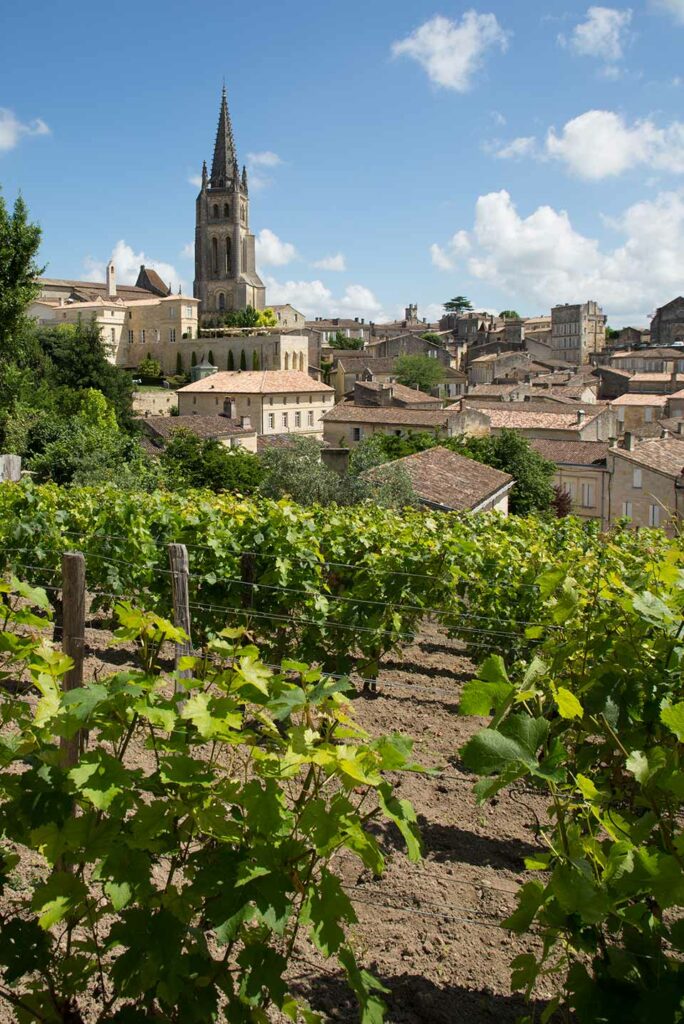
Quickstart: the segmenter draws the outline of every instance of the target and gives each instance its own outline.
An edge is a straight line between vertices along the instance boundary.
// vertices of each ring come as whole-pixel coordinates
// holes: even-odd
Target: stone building
[[[534,438],[529,441],[531,447],[547,460],[557,466],[552,482],[570,496],[572,514],[584,518],[598,519],[604,527],[609,523],[609,499],[610,477],[606,462],[609,442],[546,439]]]
[[[606,441],[617,436],[616,413],[609,405],[595,404],[585,409],[576,405],[560,404],[556,407],[531,401],[527,402],[489,402],[464,399],[470,409],[477,409],[489,417],[492,435],[498,435],[503,430],[513,430],[529,438],[583,441]]]
[[[677,343],[684,345],[684,297],[679,296],[663,306],[658,308],[651,322],[650,335],[650,343],[655,346],[668,346]]]
[[[39,279],[40,296],[30,304],[27,313],[40,323],[51,326],[92,321],[99,327],[110,361],[121,367],[135,369],[149,353],[159,358],[165,372],[175,373],[178,353],[195,345],[198,332],[198,299],[172,294],[156,272],[142,266],[135,286],[117,284],[114,264],[110,261],[106,273],[106,281],[102,283],[47,279]]]
[[[671,535],[677,532],[684,505],[684,437],[664,437],[637,442],[631,434],[626,434],[623,448],[614,447],[609,450],[607,460],[611,475],[610,498],[610,522],[622,517],[629,517],[635,527],[661,527]]]
[[[616,410],[619,434],[629,431],[640,435],[644,433],[661,432],[657,421],[667,415],[668,396],[664,394],[654,394],[626,393],[613,400],[611,406]]]
[[[247,419],[258,435],[294,434],[320,437],[323,431],[322,414],[333,406],[334,392],[332,388],[313,379],[302,371],[289,371],[233,372],[217,372],[191,383],[177,392],[179,415],[214,415],[224,413],[232,420],[239,419],[245,427]]]
[[[591,300],[583,304],[564,304],[553,307],[551,313],[551,339],[552,347],[559,358],[577,365],[588,363],[591,355],[601,352],[605,346],[605,330],[607,318],[596,301]]]
[[[211,173],[207,172],[206,162],[202,166],[201,189],[196,201],[195,266],[194,294],[200,301],[202,315],[217,311],[245,308],[249,305],[261,311],[265,306],[265,288],[256,270],[255,255],[255,239],[249,229],[249,199],[247,173],[245,166],[240,174],[225,88],[222,95]]]
[[[454,406],[444,409],[416,409],[408,407],[378,407],[357,405],[353,402],[341,402],[323,416],[325,442],[334,447],[352,447],[365,439],[378,433],[399,435],[412,432],[428,432],[437,436],[449,437],[464,434],[471,436],[482,436],[489,433],[489,419],[480,411],[468,408],[461,410]]]

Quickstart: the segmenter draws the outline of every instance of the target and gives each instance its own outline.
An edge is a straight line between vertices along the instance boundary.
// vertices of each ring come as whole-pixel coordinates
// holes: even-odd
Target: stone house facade
[[[231,419],[249,421],[259,435],[276,435],[287,434],[306,435],[321,438],[323,431],[322,415],[333,406],[334,392],[332,388],[313,379],[302,371],[218,372],[189,384],[177,392],[179,415],[214,415],[224,413]]]
[[[610,477],[606,462],[609,446],[607,442],[564,440],[533,438],[530,442],[531,447],[547,460],[557,466],[552,483],[569,495],[572,505],[572,514],[581,518],[598,519],[605,528],[609,522],[609,499]]]
[[[377,433],[397,435],[426,432],[445,437],[462,435],[483,436],[489,433],[489,420],[482,412],[469,408],[462,410],[453,407],[440,410],[422,410],[395,407],[385,408],[362,406],[349,402],[342,402],[324,414],[324,440],[333,447],[352,447]]]
[[[663,306],[658,308],[651,322],[650,335],[650,343],[657,346],[665,346],[680,343],[684,344],[684,297],[679,296]]]
[[[675,534],[684,509],[684,437],[668,437],[637,442],[632,435],[626,435],[624,448],[613,447],[609,450],[607,458],[608,469],[611,475],[609,518],[611,522],[623,517],[629,517],[635,527],[662,527],[670,536]]]
[[[596,301],[591,300],[582,304],[564,304],[553,307],[551,313],[551,341],[553,349],[560,358],[576,365],[581,365],[589,362],[592,355],[601,352],[605,346],[605,330],[607,318]]]
[[[220,370],[240,370],[243,359],[246,370],[288,370],[307,371],[308,346],[304,336],[292,334],[281,334],[276,331],[265,331],[250,333],[237,330],[223,335],[181,340],[173,344],[146,344],[144,353],[150,352],[154,357],[159,359],[165,373],[173,374],[180,368],[181,372],[189,373],[192,366],[208,360]],[[140,359],[132,365],[139,365]]]

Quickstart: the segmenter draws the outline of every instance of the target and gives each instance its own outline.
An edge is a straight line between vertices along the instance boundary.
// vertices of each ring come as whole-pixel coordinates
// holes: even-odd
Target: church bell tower
[[[222,92],[218,125],[210,175],[204,162],[202,170],[201,189],[196,201],[195,263],[194,296],[200,300],[200,316],[250,306],[260,310],[265,307],[265,288],[255,269],[255,238],[249,231],[249,202],[247,172],[244,166],[240,175],[225,87]]]

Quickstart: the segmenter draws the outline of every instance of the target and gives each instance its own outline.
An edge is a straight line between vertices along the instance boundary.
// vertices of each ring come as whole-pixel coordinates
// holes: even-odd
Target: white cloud
[[[385,316],[382,306],[372,291],[363,285],[349,285],[341,297],[334,297],[332,291],[319,280],[290,280],[281,282],[272,277],[267,277],[265,282],[267,287],[267,302],[275,304],[290,303],[309,318],[316,316],[342,316],[347,317],[358,315],[381,322]]]
[[[50,129],[44,121],[39,118],[27,123],[22,123],[10,109],[0,107],[0,152],[5,152],[14,149],[24,137],[38,136],[50,134]]]
[[[181,258],[188,259],[194,259],[195,251],[195,247],[194,242],[189,242],[184,246],[179,254]]]
[[[148,268],[156,270],[164,282],[171,287],[173,293],[177,292],[179,287],[185,292],[187,284],[172,264],[148,257],[143,251],[136,253],[133,248],[122,239],[115,244],[110,257],[115,266],[117,282],[121,284],[135,284],[140,270],[140,266],[144,264]],[[84,272],[88,275],[88,279],[99,280],[104,280],[106,264],[89,256],[84,261]]]
[[[282,241],[271,229],[263,228],[256,238],[256,254],[257,260],[261,265],[282,266],[291,262],[298,256],[295,247],[290,243]]]
[[[201,188],[202,182],[201,175],[190,175],[187,180],[193,186],[197,188]]]
[[[328,256],[316,261],[311,264],[316,268],[329,271],[340,272],[347,270],[345,255],[341,253]]]
[[[684,0],[652,0],[652,6],[657,9],[661,10],[672,15],[677,22],[684,24]]]
[[[540,206],[526,217],[520,215],[508,192],[502,191],[480,196],[476,205],[474,227],[468,235],[473,250],[462,262],[472,276],[502,290],[521,304],[527,301],[536,307],[547,308],[556,303],[597,299],[611,316],[634,315],[640,309],[642,319],[654,308],[681,291],[681,268],[684,263],[684,190],[660,193],[655,199],[635,203],[609,225],[623,237],[621,243],[613,248],[601,248],[597,240],[583,235],[574,228],[567,213],[548,206]]]
[[[491,144],[486,148],[490,151],[498,158],[503,159],[520,159],[536,154],[537,142],[536,137],[530,136],[514,138],[511,142],[504,144]]]
[[[441,270],[449,270],[454,269],[459,258],[467,253],[470,249],[470,241],[466,231],[459,231],[454,234],[445,247],[440,246],[436,244],[431,245],[430,249],[432,262],[434,266]]]
[[[438,15],[424,23],[408,36],[392,44],[393,56],[407,56],[418,62],[424,69],[433,83],[439,86],[465,93],[471,86],[473,77],[483,64],[486,51],[493,49],[506,50],[508,43],[508,34],[502,27],[493,13],[480,14],[474,10],[465,11],[459,23]]]
[[[592,6],[588,8],[585,21],[577,24],[569,38],[559,35],[559,42],[570,47],[577,55],[594,57],[607,64],[617,64],[622,60],[629,37],[629,28],[632,17],[632,9],[620,9],[601,6]]]
[[[651,120],[645,119],[629,125],[619,113],[602,110],[591,110],[566,123],[558,135],[552,127],[546,137],[546,152],[551,157],[562,160],[573,173],[582,178],[596,180],[617,175],[631,168],[640,166],[676,173],[684,172],[684,123],[675,121],[661,129]]]
[[[248,153],[247,158],[248,165],[255,166],[274,167],[284,163],[279,155],[271,151],[265,151],[256,153]]]

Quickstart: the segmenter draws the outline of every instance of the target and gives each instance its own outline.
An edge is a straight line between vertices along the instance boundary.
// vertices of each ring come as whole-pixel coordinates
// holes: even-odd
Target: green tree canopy
[[[14,352],[18,343],[17,335],[29,303],[40,293],[36,280],[44,270],[35,262],[41,238],[41,230],[38,225],[29,222],[28,210],[22,196],[17,197],[11,215],[4,201],[0,195],[0,347],[3,358]]]
[[[397,381],[406,386],[428,392],[439,384],[444,378],[444,368],[438,360],[424,355],[406,355],[398,358],[395,365],[395,372]]]
[[[247,495],[253,493],[260,483],[263,473],[257,456],[240,448],[230,449],[213,439],[203,439],[185,427],[175,430],[163,449],[160,460],[166,485],[170,490],[207,489],[217,492],[230,491]]]
[[[347,337],[342,330],[338,330],[334,338],[328,342],[329,347],[340,350],[358,350],[362,349],[364,345],[364,341],[363,337]]]
[[[162,369],[160,361],[153,357],[148,353],[138,367],[138,371],[142,376],[149,377],[160,377],[162,373]]]
[[[507,309],[503,310],[499,313],[499,317],[505,319],[521,319],[520,314],[515,310]]]
[[[432,342],[432,343],[442,345],[443,343],[443,338],[438,334],[434,332],[427,332],[421,335],[421,337],[424,340]]]
[[[472,303],[470,301],[467,297],[460,295],[451,299],[444,303],[444,309],[449,313],[461,313],[469,311],[473,309]]]

